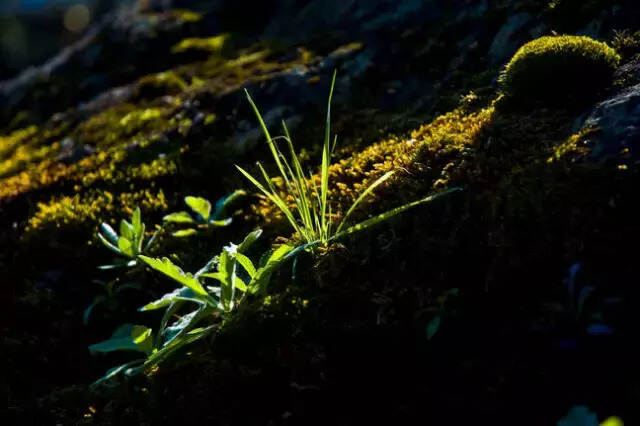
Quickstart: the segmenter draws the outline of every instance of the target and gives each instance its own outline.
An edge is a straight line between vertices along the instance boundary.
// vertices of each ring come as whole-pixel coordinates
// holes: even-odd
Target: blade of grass
[[[413,207],[430,202],[438,198],[451,193],[462,190],[460,187],[455,187],[423,198],[403,205],[378,215],[357,224],[348,228],[344,231],[337,233],[332,237],[331,237],[329,241],[333,241],[354,233],[359,232],[386,220]]]
[[[239,166],[236,165],[236,168],[252,183],[271,201],[281,210],[292,226],[297,232],[301,233],[300,229],[292,213],[284,201],[275,193],[270,192],[252,176],[246,171]]]
[[[391,177],[394,173],[394,171],[389,171],[379,178],[373,183],[364,191],[360,195],[352,205],[345,215],[337,228],[336,233],[340,233],[348,218],[352,212],[356,209],[360,202],[378,186],[385,181]]]
[[[331,138],[330,133],[331,129],[330,125],[331,111],[331,105],[337,72],[338,71],[334,71],[330,91],[327,107],[327,112],[325,134],[323,149],[321,169],[321,202],[320,206],[321,210],[321,220],[322,228],[326,230],[326,224],[327,220],[326,215],[328,188],[328,180],[329,176],[328,171],[331,161],[330,138]]]

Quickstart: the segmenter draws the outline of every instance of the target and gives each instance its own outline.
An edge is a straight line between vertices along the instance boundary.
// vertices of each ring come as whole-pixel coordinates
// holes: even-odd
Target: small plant
[[[611,298],[600,301],[594,299],[593,294],[596,287],[579,285],[576,278],[582,267],[581,263],[575,263],[569,269],[569,275],[564,283],[566,287],[566,299],[562,301],[547,302],[543,305],[548,316],[550,323],[558,325],[566,325],[574,329],[584,330],[588,335],[607,335],[613,333],[613,329],[604,322],[603,309],[620,301],[616,298]]]
[[[583,101],[590,100],[611,83],[614,71],[621,59],[617,52],[606,44],[584,36],[566,36],[545,36],[527,43],[518,50],[499,77],[499,83],[507,96],[523,105],[566,105],[568,101]]]
[[[194,274],[186,273],[167,258],[153,258],[140,255],[139,259],[150,267],[177,282],[181,287],[142,307],[139,311],[150,311],[166,309],[156,332],[144,326],[122,325],[114,333],[110,339],[90,346],[90,352],[109,352],[123,350],[129,350],[143,353],[146,357],[140,358],[109,370],[96,384],[106,383],[111,379],[122,373],[129,376],[134,375],[145,369],[159,364],[183,347],[207,336],[215,331],[226,317],[239,307],[249,295],[263,295],[274,272],[285,262],[298,254],[302,250],[291,245],[283,245],[274,251],[266,253],[261,259],[257,266],[246,256],[246,252],[260,236],[262,231],[258,230],[247,235],[243,242],[238,245],[232,243],[224,248],[220,254],[212,259],[201,269]],[[187,313],[182,313],[187,306],[194,307]],[[218,285],[209,285],[213,281]]]
[[[140,208],[137,206],[132,215],[131,222],[122,219],[120,225],[120,235],[118,235],[112,227],[106,223],[100,224],[100,232],[96,234],[105,246],[120,256],[124,258],[113,263],[114,264],[100,266],[99,269],[112,269],[122,267],[136,267],[139,263],[138,256],[150,248],[158,234],[158,230],[144,245],[145,235],[145,225],[141,220],[141,215]]]
[[[162,219],[166,223],[195,225],[197,229],[191,228],[175,231],[172,235],[176,237],[184,237],[196,234],[198,229],[207,229],[213,227],[224,227],[229,225],[232,221],[231,217],[224,218],[226,211],[231,203],[238,198],[246,194],[243,190],[237,190],[228,196],[224,197],[217,201],[213,213],[211,212],[212,208],[211,202],[206,199],[200,197],[188,196],[184,199],[186,205],[193,211],[191,213],[184,211],[169,214]]]
[[[273,139],[260,113],[247,90],[246,96],[254,111],[264,134],[275,163],[282,179],[287,196],[283,197],[260,162],[257,163],[263,179],[264,184],[236,164],[237,169],[271,201],[280,209],[299,238],[308,247],[312,248],[316,245],[326,246],[331,242],[350,234],[356,233],[388,219],[408,209],[431,201],[441,196],[462,189],[453,188],[401,206],[354,225],[346,227],[349,218],[359,205],[374,189],[392,176],[395,172],[389,171],[380,177],[361,193],[336,227],[333,220],[334,216],[329,198],[329,171],[332,156],[337,140],[337,136],[331,141],[330,121],[331,115],[331,104],[336,77],[334,72],[329,95],[320,172],[320,184],[316,186],[313,176],[307,177],[303,171],[285,122],[282,122],[284,135]],[[289,161],[276,143],[280,139],[286,142],[289,154]],[[291,208],[286,200],[289,197],[293,199],[295,207]]]

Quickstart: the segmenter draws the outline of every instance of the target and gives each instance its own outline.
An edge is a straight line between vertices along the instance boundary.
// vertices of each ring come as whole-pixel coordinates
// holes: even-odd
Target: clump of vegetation
[[[175,231],[172,235],[178,237],[184,237],[196,234],[200,230],[210,229],[216,227],[224,227],[230,225],[232,221],[231,217],[223,217],[228,209],[229,205],[236,199],[245,195],[246,193],[240,189],[227,196],[222,198],[217,201],[213,213],[211,202],[201,197],[188,196],[184,198],[185,203],[191,209],[193,214],[183,211],[169,214],[163,218],[164,223],[169,223],[183,225],[189,225],[189,228]]]
[[[331,130],[330,126],[331,104],[336,77],[334,73],[329,96],[320,173],[320,182],[316,183],[314,176],[306,177],[294,148],[287,126],[283,121],[284,136],[273,139],[257,107],[247,91],[247,97],[253,108],[264,134],[283,183],[285,195],[281,195],[281,191],[273,182],[259,161],[258,166],[264,181],[264,185],[242,168],[237,165],[238,170],[266,196],[283,214],[295,232],[296,238],[304,242],[306,246],[312,247],[318,245],[326,246],[331,242],[344,236],[358,232],[384,221],[408,209],[431,201],[439,197],[461,189],[454,188],[405,204],[346,228],[347,220],[363,200],[378,186],[393,176],[394,170],[387,171],[363,190],[351,205],[338,224],[335,224],[329,194],[329,171],[331,164],[331,159],[337,140],[337,135],[331,144]],[[277,145],[278,138],[286,141],[289,154],[289,161]],[[290,207],[287,200],[293,200],[294,208]]]
[[[506,66],[498,80],[507,97],[522,105],[545,105],[554,106],[567,103],[568,99],[575,102],[582,102],[593,99],[597,94],[611,83],[613,74],[621,59],[617,52],[606,44],[584,36],[545,36],[532,41],[521,47]]]
[[[121,374],[129,376],[134,375],[163,362],[183,347],[204,338],[217,331],[226,318],[230,315],[251,295],[263,295],[271,279],[272,274],[285,262],[298,254],[301,250],[292,245],[282,245],[276,250],[265,253],[256,266],[247,256],[247,251],[261,235],[261,229],[248,234],[238,246],[232,243],[225,247],[219,255],[212,258],[205,266],[195,273],[186,273],[166,257],[161,259],[138,255],[138,259],[153,269],[178,283],[181,287],[140,308],[140,312],[166,309],[157,331],[142,325],[123,324],[117,328],[110,339],[90,346],[90,351],[95,353],[125,350],[143,353],[145,356],[109,370],[96,384],[108,382]],[[187,306],[195,307],[195,309],[184,313]],[[144,230],[144,225],[138,223],[139,228]],[[219,285],[209,285],[217,281]]]
[[[621,56],[624,62],[631,60],[640,53],[640,31],[631,32],[627,29],[623,30],[615,31],[612,39],[611,44]]]

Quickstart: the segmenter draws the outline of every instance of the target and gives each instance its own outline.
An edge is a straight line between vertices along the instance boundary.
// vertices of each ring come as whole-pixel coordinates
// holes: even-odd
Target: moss
[[[217,54],[222,52],[229,38],[229,34],[222,34],[214,37],[202,38],[191,38],[185,39],[171,48],[171,53],[179,53],[194,50],[200,50],[205,51],[211,54]]]
[[[176,73],[171,71],[168,71],[143,77],[138,81],[137,88],[138,96],[146,98],[151,98],[162,95],[169,94],[177,94],[187,89],[190,85],[181,76]]]
[[[558,106],[572,101],[581,103],[593,99],[598,93],[611,84],[614,71],[620,61],[620,57],[615,50],[605,44],[583,36],[545,36],[530,42],[521,47],[506,66],[499,79],[500,85],[509,98],[522,105],[533,105],[540,104]]]
[[[86,144],[99,149],[106,149],[114,147],[122,147],[134,141],[140,142],[151,139],[153,135],[157,135],[171,128],[168,117],[175,113],[175,108],[164,106],[150,106],[130,104],[126,103],[116,106],[93,116],[76,127],[73,132],[74,139],[82,144]]]
[[[386,172],[396,170],[396,177],[385,182],[376,189],[376,196],[367,198],[362,204],[363,208],[361,214],[373,214],[414,199],[429,192],[457,184],[456,171],[466,152],[472,148],[481,132],[492,121],[495,109],[492,105],[477,112],[469,113],[463,108],[459,108],[415,129],[403,137],[393,137],[378,142],[359,152],[354,153],[349,157],[341,160],[330,167],[330,195],[336,214],[336,218],[350,206],[360,193]],[[256,211],[267,223],[280,220],[279,211],[266,200],[256,207]],[[320,177],[316,173],[313,177],[317,186],[320,184]]]
[[[627,62],[635,58],[640,52],[640,31],[632,32],[628,30],[622,30],[618,31],[615,31],[611,41],[611,45],[621,56],[623,62]]]
[[[113,221],[129,215],[139,205],[144,212],[166,211],[168,207],[167,201],[162,190],[156,192],[148,190],[143,190],[135,192],[125,192],[118,194],[113,194],[108,191],[91,191],[82,195],[55,197],[46,202],[37,203],[37,210],[34,215],[29,218],[23,237],[28,240],[41,233],[50,236],[50,232],[63,228],[85,229],[86,230],[95,228],[98,224],[104,221]]]

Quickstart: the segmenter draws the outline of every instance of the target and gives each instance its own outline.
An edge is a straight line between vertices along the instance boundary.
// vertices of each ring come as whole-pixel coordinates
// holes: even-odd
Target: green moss
[[[640,31],[633,32],[633,33],[628,30],[621,30],[619,31],[615,31],[611,41],[612,47],[621,55],[623,62],[627,62],[635,58],[640,52]]]
[[[171,52],[174,53],[179,53],[192,50],[202,50],[213,54],[216,53],[221,53],[226,44],[226,43],[229,38],[229,34],[222,34],[214,37],[202,38],[190,38],[182,40],[181,42],[172,47]]]
[[[567,104],[568,101],[584,101],[591,100],[602,90],[611,84],[613,73],[621,59],[615,50],[603,43],[584,36],[545,36],[530,42],[521,47],[504,69],[499,79],[499,83],[507,96],[521,105],[533,105],[540,104],[553,106]]]

